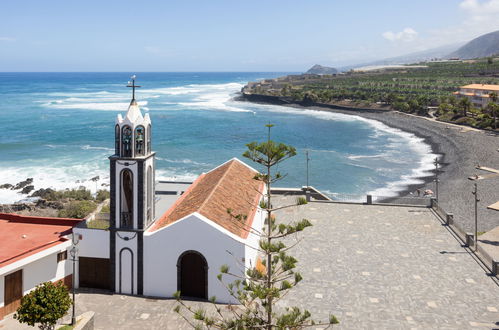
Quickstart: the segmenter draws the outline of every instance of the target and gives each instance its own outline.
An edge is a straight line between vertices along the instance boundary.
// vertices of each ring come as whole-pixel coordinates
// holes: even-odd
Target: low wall
[[[452,231],[462,242],[464,246],[469,247],[476,245],[474,234],[467,233],[461,228],[453,221],[453,214],[445,211],[438,203],[435,199],[432,199],[431,207],[435,214],[441,218],[444,222]],[[473,251],[476,255],[488,269],[492,275],[499,276],[499,271],[498,267],[499,261],[494,259],[481,247],[478,242],[477,251]]]

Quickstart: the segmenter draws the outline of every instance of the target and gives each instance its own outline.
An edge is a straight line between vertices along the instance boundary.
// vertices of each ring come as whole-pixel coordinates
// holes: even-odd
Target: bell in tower
[[[116,271],[111,281],[115,284],[116,293],[141,294],[141,281],[137,280],[137,274],[141,274],[142,256],[142,243],[143,233],[154,220],[154,177],[155,169],[154,158],[155,154],[151,147],[151,121],[148,113],[143,116],[135,97],[136,89],[142,87],[135,84],[135,74],[127,86],[132,88],[132,98],[126,114],[124,118],[118,113],[115,124],[115,153],[110,158],[110,217],[111,261],[116,266],[111,269],[122,269],[121,273]],[[123,273],[123,269],[117,267],[128,267],[128,263],[131,268],[131,279],[122,280],[121,276],[129,276]],[[130,255],[129,260],[125,262],[126,266],[122,265],[124,256]],[[128,283],[125,287],[122,283]]]

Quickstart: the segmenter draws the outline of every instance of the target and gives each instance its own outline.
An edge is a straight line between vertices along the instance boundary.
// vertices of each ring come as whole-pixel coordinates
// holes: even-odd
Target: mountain
[[[377,66],[390,65],[407,64],[411,64],[426,61],[437,58],[442,58],[446,57],[449,53],[454,51],[465,43],[458,43],[456,44],[452,44],[417,52],[407,54],[395,57],[388,58],[354,65],[345,66],[340,68],[341,71],[347,71],[351,69],[362,67]]]
[[[481,36],[474,39],[470,41],[455,51],[451,53],[446,56],[448,58],[456,58],[464,59],[479,58],[491,56],[499,54],[499,31],[495,31]]]
[[[307,71],[306,74],[320,74],[318,75],[327,74],[334,74],[338,73],[338,70],[334,68],[325,66],[323,66],[316,64]]]

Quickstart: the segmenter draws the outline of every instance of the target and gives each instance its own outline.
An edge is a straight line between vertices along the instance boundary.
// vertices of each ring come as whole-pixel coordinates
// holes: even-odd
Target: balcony
[[[132,212],[121,212],[120,223],[120,228],[129,229],[133,228],[133,219]]]

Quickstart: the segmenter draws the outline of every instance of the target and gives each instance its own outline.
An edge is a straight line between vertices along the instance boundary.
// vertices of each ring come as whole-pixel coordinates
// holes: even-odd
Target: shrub
[[[73,201],[69,203],[66,207],[58,212],[58,217],[75,218],[82,219],[96,209],[96,204],[92,201],[85,200],[83,201]]]
[[[57,321],[64,316],[72,304],[67,287],[60,282],[54,284],[51,282],[46,282],[39,285],[32,291],[22,298],[20,306],[13,317],[21,323],[25,323],[33,327],[37,323],[39,323],[39,329],[53,329]]]
[[[110,198],[110,192],[106,190],[100,190],[97,192],[96,199],[99,202],[101,202],[109,198]]]

